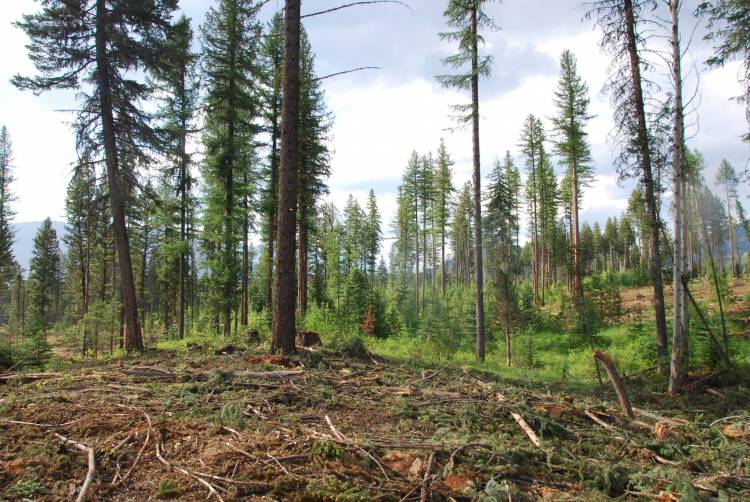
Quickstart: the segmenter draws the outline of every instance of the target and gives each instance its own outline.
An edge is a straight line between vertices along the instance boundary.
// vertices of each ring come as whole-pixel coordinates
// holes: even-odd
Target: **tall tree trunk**
[[[144,349],[138,315],[138,310],[125,213],[125,197],[122,190],[113,112],[113,107],[110,90],[111,77],[107,53],[107,19],[106,0],[96,0],[96,24],[95,37],[98,92],[102,123],[102,134],[104,146],[105,159],[116,248],[121,277],[121,297],[125,314],[126,329],[125,348],[127,352]]]
[[[278,246],[274,284],[271,353],[295,353],[295,313],[295,242],[298,156],[298,127],[300,92],[300,37],[301,25],[300,16],[301,0],[285,0],[283,87],[283,98],[281,124],[281,151],[277,213],[278,217]]]
[[[241,300],[240,323],[245,328],[248,324],[249,296],[249,212],[248,195],[243,195],[243,242],[242,259]],[[249,183],[246,172],[243,180],[245,185]]]
[[[635,20],[632,0],[624,0],[631,75],[634,92],[633,98],[637,117],[637,125],[638,145],[643,177],[644,191],[650,228],[650,265],[649,269],[653,288],[653,300],[655,312],[657,347],[660,371],[666,374],[667,332],[663,282],[661,274],[660,225],[659,210],[657,205],[646,117],[642,84],[640,56],[638,52],[635,28]]]
[[[446,292],[446,277],[447,273],[446,269],[445,250],[446,241],[445,236],[445,230],[444,217],[441,226],[441,294],[442,298],[445,298]]]
[[[727,209],[728,213],[727,213],[729,232],[730,251],[731,259],[731,274],[732,278],[737,278],[737,269],[735,251],[735,234],[732,216],[732,212],[731,208],[730,199],[729,187],[727,184],[726,193]]]
[[[482,233],[481,192],[480,144],[479,137],[479,99],[478,48],[478,31],[477,20],[478,2],[474,2],[471,9],[472,59],[472,73],[471,82],[472,104],[473,181],[474,244],[476,288],[476,344],[475,353],[477,361],[485,361],[485,330],[484,307]]]
[[[415,245],[416,267],[415,298],[417,316],[420,311],[420,238],[419,240],[420,232],[418,209],[419,208],[418,199],[419,194],[417,173],[418,167],[416,167],[413,181],[414,187],[414,212],[415,234]]]
[[[688,301],[686,288],[687,278],[687,213],[685,173],[686,166],[683,106],[680,39],[679,24],[680,0],[671,0],[669,7],[672,21],[672,76],[674,87],[674,146],[673,165],[674,187],[674,241],[673,288],[674,292],[673,309],[674,318],[669,389],[670,394],[674,395],[679,393],[686,375],[687,368],[688,318]]]
[[[298,268],[299,272],[298,279],[298,302],[300,314],[305,316],[308,306],[308,249],[309,245],[308,240],[307,215],[308,210],[304,196],[301,196],[298,201],[300,214],[298,236]]]
[[[185,335],[186,284],[187,266],[187,250],[186,252],[187,238],[186,232],[187,226],[187,166],[185,146],[186,142],[184,136],[181,136],[180,153],[181,158],[180,167],[180,240],[181,245],[179,259],[179,292],[178,335],[181,340]],[[183,132],[186,128],[186,123],[183,129]]]

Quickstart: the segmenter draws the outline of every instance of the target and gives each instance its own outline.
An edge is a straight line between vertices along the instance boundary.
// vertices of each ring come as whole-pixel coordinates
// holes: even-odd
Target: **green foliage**
[[[246,420],[244,412],[244,406],[241,402],[231,401],[226,403],[222,406],[216,419],[217,423],[229,427],[239,430],[242,430],[246,424]]]
[[[4,494],[10,497],[17,497],[23,499],[27,499],[30,497],[34,497],[47,494],[47,490],[46,487],[35,480],[22,480],[5,490]]]

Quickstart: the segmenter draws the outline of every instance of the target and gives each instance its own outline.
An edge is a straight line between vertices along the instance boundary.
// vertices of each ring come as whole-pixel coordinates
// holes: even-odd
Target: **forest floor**
[[[634,419],[623,415],[610,388],[587,392],[557,386],[539,387],[451,365],[430,369],[416,369],[369,355],[361,345],[353,344],[343,351],[304,351],[292,358],[263,355],[259,349],[216,355],[197,346],[189,353],[150,351],[141,356],[79,363],[60,373],[3,375],[0,384],[0,500],[63,500],[76,498],[88,473],[87,447],[96,458],[86,500],[139,501],[168,499],[181,500],[316,501],[607,500],[612,496],[633,500],[748,500],[750,496],[750,417],[747,388],[737,384],[716,389],[710,378],[695,386],[686,397],[669,398],[648,389],[646,374],[627,379],[636,411]]]
[[[255,347],[187,343],[174,350],[150,350],[138,356],[58,362],[54,373],[0,373],[0,501],[52,501],[76,499],[85,487],[85,500],[140,501],[156,500],[277,501],[310,502],[409,501],[638,500],[677,501],[750,500],[750,392],[748,375],[692,374],[686,395],[672,398],[664,393],[664,380],[651,371],[623,371],[636,415],[628,417],[621,410],[611,386],[553,379],[521,378],[522,369],[510,374],[484,371],[473,364],[429,364],[401,358],[372,355],[357,339],[305,351],[288,358],[266,355],[267,340]],[[746,337],[750,315],[750,281],[734,283],[728,303],[733,336]],[[646,310],[650,308],[649,288],[623,290],[625,310]],[[698,285],[696,297],[710,303],[709,289]]]

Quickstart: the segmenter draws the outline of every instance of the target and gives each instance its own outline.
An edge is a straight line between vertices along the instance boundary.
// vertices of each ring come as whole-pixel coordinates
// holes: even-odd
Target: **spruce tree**
[[[103,156],[105,161],[116,248],[120,270],[121,297],[123,302],[127,331],[125,346],[128,351],[143,349],[126,218],[128,186],[133,184],[135,174],[125,157],[137,159],[139,165],[147,161],[146,150],[159,144],[148,115],[138,105],[150,94],[149,86],[136,79],[138,71],[159,64],[167,52],[165,40],[170,27],[170,18],[177,5],[177,0],[82,0],[78,1],[50,0],[43,3],[40,13],[26,15],[18,25],[30,36],[29,55],[42,75],[31,78],[16,76],[12,82],[19,88],[41,92],[56,89],[78,89],[83,100],[75,126],[78,143],[86,156],[96,160]]]
[[[32,322],[34,334],[39,332],[46,333],[49,329],[59,318],[58,306],[62,275],[62,259],[57,235],[52,226],[50,218],[46,218],[41,225],[34,238],[29,273],[30,289],[29,293],[30,303],[29,307],[33,318]]]
[[[543,151],[545,138],[543,126],[540,120],[533,115],[529,115],[524,123],[519,142],[519,147],[526,160],[527,176],[525,195],[527,208],[529,212],[532,253],[532,278],[533,300],[535,305],[539,303],[540,249],[540,228],[541,198],[540,173],[544,156]]]
[[[472,173],[474,234],[474,248],[476,300],[476,340],[475,355],[478,361],[484,361],[485,355],[484,293],[483,281],[481,191],[481,174],[479,128],[479,77],[489,77],[492,66],[492,57],[481,57],[479,53],[479,44],[484,42],[479,30],[495,28],[494,23],[483,8],[490,0],[448,0],[448,4],[444,12],[448,24],[454,31],[440,33],[440,39],[458,43],[459,53],[443,59],[443,64],[455,70],[460,70],[469,64],[468,72],[439,76],[438,81],[445,87],[460,90],[471,90],[471,105],[458,105],[453,109],[459,114],[457,118],[460,124],[471,124],[473,153]]]

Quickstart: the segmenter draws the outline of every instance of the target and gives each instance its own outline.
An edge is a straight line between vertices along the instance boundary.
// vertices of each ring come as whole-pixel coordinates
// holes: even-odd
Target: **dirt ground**
[[[648,392],[649,374],[627,380],[637,414],[632,418],[623,415],[610,388],[590,392],[504,380],[452,366],[422,370],[406,368],[388,360],[376,360],[354,347],[347,356],[322,349],[287,359],[246,351],[221,356],[195,346],[192,353],[151,352],[139,357],[78,364],[68,372],[33,375],[2,375],[0,381],[0,500],[71,501],[80,495],[89,467],[86,447],[93,450],[95,465],[84,499],[120,501],[176,500],[271,501],[478,501],[563,500],[750,500],[750,418],[747,388],[739,385],[721,387],[710,379],[693,388],[688,398],[665,398],[664,393]]]

